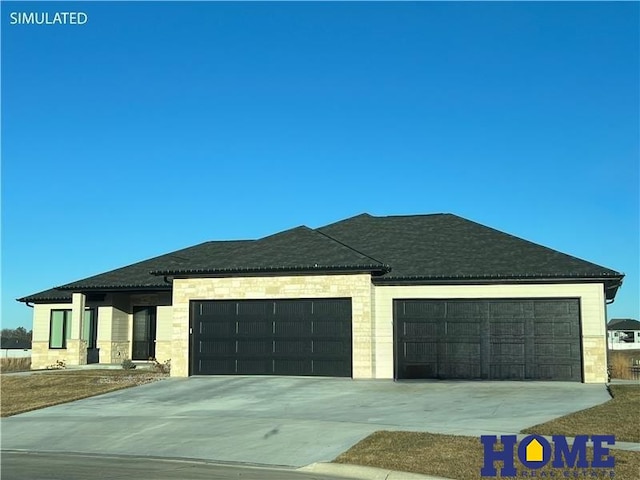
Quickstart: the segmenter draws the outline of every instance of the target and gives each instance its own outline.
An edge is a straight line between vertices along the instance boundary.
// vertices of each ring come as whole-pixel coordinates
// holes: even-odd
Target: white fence
[[[0,349],[1,355],[0,353],[0,358],[31,358],[31,349]]]

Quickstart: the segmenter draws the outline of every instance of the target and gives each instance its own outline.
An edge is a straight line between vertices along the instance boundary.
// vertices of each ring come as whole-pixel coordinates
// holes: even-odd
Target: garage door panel
[[[274,359],[273,364],[274,369],[273,374],[278,375],[313,375],[312,361],[308,359]]]
[[[533,307],[532,302],[510,301],[505,301],[501,302],[496,302],[488,303],[489,309],[489,317],[495,319],[513,319],[520,318],[518,319],[527,318],[533,316]]]
[[[313,352],[314,356],[324,356],[329,357],[336,356],[334,357],[344,358],[346,354],[350,353],[350,348],[345,342],[341,341],[317,340],[312,341]]]
[[[255,375],[268,374],[272,373],[273,367],[271,358],[257,358],[253,359],[240,357],[236,359],[236,374]]]
[[[504,337],[508,338],[513,337],[524,337],[525,333],[525,326],[524,322],[514,322],[496,321],[490,323],[490,334],[492,338],[500,338]]]
[[[235,321],[231,322],[209,322],[199,321],[196,330],[201,336],[213,335],[211,336],[226,336],[230,335],[235,334],[236,328]]]
[[[464,378],[581,380],[580,320],[578,299],[461,299],[457,300],[394,300],[394,322],[396,378]]]
[[[280,354],[285,355],[296,354],[309,356],[312,352],[312,342],[308,340],[276,340],[273,342],[274,348],[274,352],[276,355]]]
[[[230,358],[217,358],[213,359],[209,358],[200,358],[197,363],[198,365],[197,370],[203,374],[234,374],[236,371],[236,363],[234,359]]]
[[[441,344],[441,347],[446,355],[446,359],[450,361],[480,361],[480,344],[476,342],[466,342],[460,341],[458,342],[449,342],[445,344]]]
[[[486,310],[486,305],[469,302],[447,302],[444,309],[445,313],[445,317],[449,320],[458,319],[466,319],[475,318],[479,315],[484,315]]]
[[[544,300],[538,301],[534,304],[534,310],[536,318],[548,317],[552,318],[560,316],[573,316],[579,313],[579,304],[577,301],[569,303],[563,300]]]
[[[313,366],[313,375],[324,376],[352,376],[350,375],[351,369],[351,360],[313,360],[312,364]],[[340,375],[336,375],[336,372],[342,372],[346,374]],[[350,373],[347,375],[346,372]]]
[[[311,321],[301,320],[296,321],[296,319],[284,320],[279,319],[273,322],[273,334],[277,337],[308,336],[312,334],[312,325]]]
[[[439,324],[434,322],[408,321],[403,321],[402,327],[403,335],[408,337],[419,338],[421,337],[426,338],[437,338],[440,329],[444,330],[444,323]]]
[[[328,336],[333,337],[337,336],[343,338],[347,336],[351,337],[351,324],[343,321],[330,320],[324,321],[320,320],[320,321],[314,319],[312,323],[313,336],[316,337]]]
[[[347,316],[351,317],[351,307],[350,303],[344,302],[333,302],[315,301],[311,303],[312,307],[312,312],[315,319],[330,319],[343,318]]]
[[[445,318],[446,307],[447,305],[433,302],[426,303],[421,301],[409,301],[411,300],[402,302],[401,308],[403,309],[402,314],[403,318]]]
[[[439,374],[443,377],[451,379],[477,379],[481,378],[481,368],[479,364],[475,363],[448,363],[439,365]]]
[[[546,322],[536,323],[534,328],[535,336],[541,338],[545,337],[556,338],[573,338],[577,333],[577,326],[572,324],[567,321],[558,321],[556,322]]]
[[[271,334],[272,328],[272,321],[268,320],[241,320],[236,322],[236,333],[240,336],[266,336]]]
[[[457,321],[451,321],[447,320],[445,324],[446,331],[445,334],[450,337],[467,336],[479,337],[481,325],[479,323],[471,321],[472,320],[466,318],[463,320]]]
[[[312,313],[312,302],[306,302],[281,300],[274,303],[273,311],[278,318],[299,319],[305,318]]]
[[[257,356],[255,355],[263,356],[272,353],[273,349],[272,345],[272,341],[260,340],[249,340],[243,339],[236,342],[237,348],[236,353],[247,356]]]
[[[490,367],[490,378],[500,379],[507,380],[520,380],[525,378],[526,374],[525,369],[525,365],[522,363],[514,363],[506,364],[501,363],[497,364],[492,364]]]
[[[198,342],[198,353],[208,355],[230,355],[235,354],[236,350],[236,342],[230,340],[226,341],[222,340],[212,340],[208,341],[202,341]]]
[[[409,362],[423,361],[436,364],[438,355],[438,344],[434,342],[404,342],[404,352],[403,352],[405,359]]]
[[[523,362],[525,357],[525,345],[522,343],[506,343],[503,342],[499,343],[491,343],[491,350],[490,354],[492,362],[501,361],[514,363]]]
[[[193,328],[191,374],[251,374],[351,376],[352,366],[351,299],[338,299],[276,300],[253,300],[197,301],[191,303],[191,316]],[[321,317],[316,317],[315,312],[321,312]]]
[[[235,317],[237,308],[236,304],[229,302],[220,302],[216,303],[200,302],[199,305],[199,316],[214,316],[217,318],[221,318],[225,317],[231,318]]]
[[[535,358],[537,362],[565,362],[573,359],[581,353],[579,347],[571,343],[555,343],[553,344],[539,344],[535,345]]]
[[[244,301],[242,302],[237,302],[236,310],[237,316],[242,317],[256,316],[265,318],[269,316],[273,315],[274,310],[274,306],[272,302],[254,301]]]

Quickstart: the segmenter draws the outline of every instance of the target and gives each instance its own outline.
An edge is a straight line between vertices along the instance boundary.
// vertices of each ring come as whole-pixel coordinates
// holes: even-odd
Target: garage
[[[350,298],[328,299],[241,300],[190,301],[191,336],[191,375],[283,375],[352,377],[352,311]]]
[[[413,378],[516,380],[547,380],[582,381],[579,299],[565,298],[544,299],[404,300],[394,300],[394,335],[395,379]]]

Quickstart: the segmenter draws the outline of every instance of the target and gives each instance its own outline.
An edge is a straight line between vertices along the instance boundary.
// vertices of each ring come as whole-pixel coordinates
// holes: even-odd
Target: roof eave
[[[66,291],[75,291],[79,292],[88,291],[129,291],[134,290],[138,291],[143,290],[170,290],[172,286],[168,284],[146,285],[138,285],[134,284],[126,285],[88,285],[76,284],[74,285],[67,285],[56,287],[56,289]]]
[[[280,274],[289,273],[302,274],[345,273],[360,273],[365,272],[381,275],[391,271],[391,267],[387,265],[329,265],[285,266],[253,267],[198,269],[162,270],[153,270],[149,272],[151,275],[162,276],[184,276],[186,277],[208,275],[209,276],[232,276],[256,274]]]

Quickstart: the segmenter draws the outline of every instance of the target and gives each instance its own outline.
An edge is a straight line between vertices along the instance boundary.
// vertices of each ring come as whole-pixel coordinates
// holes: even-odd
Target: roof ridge
[[[340,245],[345,247],[358,254],[366,257],[383,266],[388,267],[388,265],[381,261],[359,250],[354,248],[349,245],[334,238],[327,234],[316,229],[313,229],[313,231]]]
[[[415,214],[410,214],[402,215],[404,214],[381,215],[372,215],[372,218],[400,218],[423,217],[447,216],[463,218],[455,214],[448,212],[435,212],[437,213]]]

